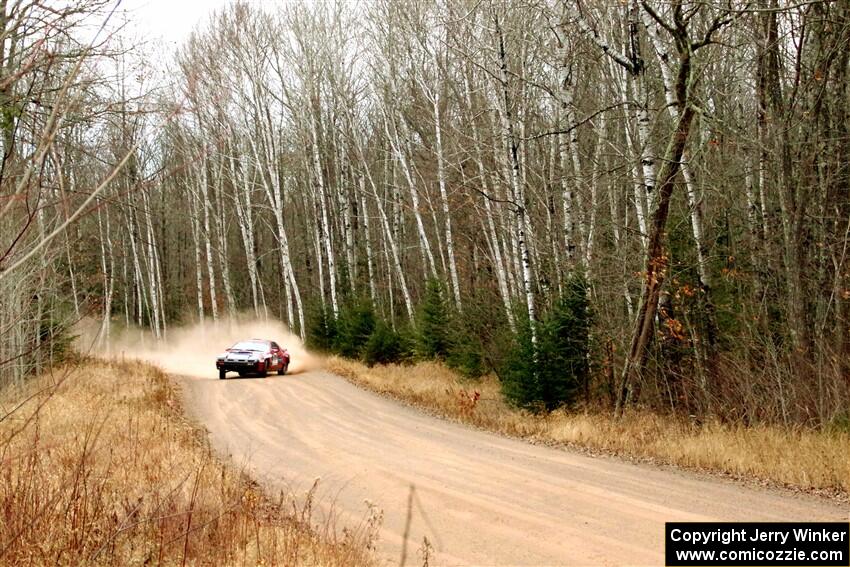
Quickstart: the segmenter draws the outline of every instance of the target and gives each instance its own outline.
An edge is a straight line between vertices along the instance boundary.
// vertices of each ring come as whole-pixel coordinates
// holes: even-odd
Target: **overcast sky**
[[[205,21],[212,12],[229,3],[231,0],[121,0],[119,10],[125,13],[128,21],[127,30],[128,34],[144,41],[162,42],[169,45],[160,45],[165,48],[171,48],[183,41],[200,22]]]

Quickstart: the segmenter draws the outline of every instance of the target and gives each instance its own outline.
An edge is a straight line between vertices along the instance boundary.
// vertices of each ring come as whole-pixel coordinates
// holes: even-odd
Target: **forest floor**
[[[591,454],[605,454],[636,461],[672,466],[729,477],[740,481],[814,493],[847,502],[850,491],[850,433],[843,431],[816,431],[768,426],[748,427],[711,422],[699,424],[669,415],[659,415],[646,412],[630,412],[617,421],[609,413],[556,411],[548,415],[537,415],[510,407],[503,400],[497,379],[491,375],[475,381],[465,379],[442,364],[435,362],[421,362],[411,366],[381,365],[370,368],[360,362],[331,356],[326,363],[327,369],[363,387],[444,417],[488,430],[540,444],[568,446]],[[476,402],[472,398],[476,391],[481,396]]]
[[[80,565],[84,564],[287,565],[351,566],[373,564],[372,535],[368,529],[340,534],[331,526],[316,523],[310,499],[298,503],[287,495],[271,498],[237,466],[219,459],[211,450],[206,433],[186,418],[175,385],[162,371],[148,364],[89,361],[57,369],[28,383],[24,389],[0,392],[0,561],[3,565],[32,564]]]

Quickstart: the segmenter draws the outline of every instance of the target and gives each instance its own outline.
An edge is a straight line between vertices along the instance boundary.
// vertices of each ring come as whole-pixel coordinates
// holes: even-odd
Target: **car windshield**
[[[266,344],[262,342],[256,341],[245,341],[234,344],[229,350],[254,351],[264,351],[266,348]]]

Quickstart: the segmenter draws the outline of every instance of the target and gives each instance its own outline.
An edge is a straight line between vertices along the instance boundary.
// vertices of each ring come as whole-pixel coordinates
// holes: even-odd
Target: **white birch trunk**
[[[157,279],[157,258],[155,253],[156,241],[151,220],[151,212],[149,199],[146,191],[142,191],[142,201],[145,220],[145,227],[147,234],[147,252],[145,260],[148,273],[149,284],[150,302],[151,325],[154,335],[157,340],[161,338],[160,311],[160,303],[161,296]]]
[[[419,235],[421,249],[427,277],[430,273],[430,277],[438,279],[435,261],[427,235],[422,218],[419,194],[399,137],[398,128],[395,124],[391,134],[389,127],[390,118],[385,114],[384,126],[387,136],[402,169],[410,191],[413,213]],[[409,138],[404,129],[405,139]],[[403,117],[399,120],[403,127]]]
[[[278,253],[287,312],[287,323],[292,330],[296,315],[298,319],[300,336],[304,340],[306,331],[304,320],[304,311],[303,302],[299,287],[294,275],[288,239],[284,221],[283,184],[276,166],[277,160],[273,150],[271,142],[266,139],[264,145],[267,149],[265,153],[266,160],[261,159],[257,143],[249,138],[250,146],[258,167],[266,166],[265,174],[261,174],[262,185],[273,214]],[[320,278],[323,287],[321,255],[317,254],[317,260],[320,270]],[[293,297],[295,301],[296,314],[292,311]],[[324,292],[322,298],[324,302]]]
[[[620,218],[618,192],[613,184],[609,184],[609,204],[614,246],[614,251],[617,258],[622,258],[622,249],[620,227]],[[633,301],[628,286],[628,282],[625,273],[627,268],[624,264],[624,271],[622,283],[623,287],[623,292],[627,310],[629,321],[633,320],[634,312]],[[625,217],[628,220],[628,211]]]
[[[258,287],[257,261],[255,251],[255,242],[253,230],[251,187],[251,181],[249,177],[247,164],[243,164],[241,168],[241,179],[237,175],[235,164],[235,157],[229,157],[230,175],[234,189],[233,199],[238,223],[246,256],[246,266],[251,290],[252,304],[255,316],[261,315]],[[267,312],[263,308],[262,316],[267,317]]]
[[[594,154],[591,179],[589,184],[590,188],[590,194],[589,215],[587,237],[585,248],[585,264],[589,274],[593,265],[592,263],[594,255],[597,218],[599,166],[601,159],[601,151],[606,139],[606,117],[604,113],[599,117],[598,127],[597,142]]]
[[[196,295],[198,314],[198,321],[203,327],[205,317],[204,306],[203,279],[200,225],[200,206],[196,192],[189,190],[189,199],[192,237],[193,241],[196,291]]]
[[[365,178],[361,177],[360,182],[361,204],[360,206],[362,218],[363,232],[365,244],[370,297],[373,305],[377,305],[377,296],[375,276],[373,261],[373,253],[370,229],[369,213],[365,189]]]
[[[313,227],[313,241],[317,267],[318,271],[318,275],[320,299],[323,310],[326,308],[326,300],[327,296],[325,287],[324,268],[324,261],[322,247],[321,229],[319,220],[320,216],[318,212],[319,206],[316,202],[314,207],[317,211],[315,214],[315,222],[312,223]]]
[[[499,237],[494,218],[490,189],[488,185],[489,175],[485,168],[481,148],[480,136],[474,113],[469,75],[464,73],[465,87],[464,91],[469,114],[472,134],[472,141],[474,146],[480,181],[484,195],[484,201],[490,245],[493,253],[493,264],[496,274],[498,287],[502,298],[508,323],[512,333],[516,330],[515,320],[511,303],[512,299],[508,285],[508,280]]]
[[[402,292],[409,321],[413,324],[415,320],[413,306],[400,258],[397,244],[393,236],[392,230],[389,220],[385,211],[375,183],[361,148],[358,147],[358,151],[364,171],[371,187],[386,238],[386,242],[389,248],[395,269],[396,276],[399,282],[399,286]],[[389,286],[391,290],[393,286]],[[392,297],[390,300],[392,305]]]
[[[567,38],[560,26],[554,29],[560,45],[559,51],[560,63],[558,71],[559,87],[558,91],[559,107],[558,112],[559,124],[558,143],[561,172],[561,181],[564,221],[564,236],[568,262],[573,265],[576,260],[576,253],[581,254],[586,235],[581,204],[581,193],[578,187],[582,172],[578,150],[578,130],[575,126],[575,113],[573,105],[574,95],[574,80],[569,67],[569,56]],[[575,228],[578,226],[581,246],[576,246]],[[568,178],[568,163],[572,167],[573,185]],[[574,202],[580,206],[575,207]]]
[[[644,186],[641,180],[641,171],[637,164],[637,156],[635,152],[635,144],[629,123],[628,117],[628,113],[624,111],[624,132],[627,146],[631,159],[629,160],[632,165],[632,178],[633,198],[638,226],[640,232],[642,249],[646,249],[648,241],[647,219],[650,212],[647,206],[646,194],[644,190]],[[628,97],[631,92],[630,83],[621,75],[619,70],[615,69],[613,74],[621,80],[623,91]]]
[[[98,228],[100,235],[101,265],[104,290],[102,319],[98,345],[110,347],[112,301],[115,281],[113,248],[111,237],[111,228],[109,220],[109,211],[107,207],[101,215],[101,208],[98,208],[97,216]],[[105,224],[101,217],[106,216]]]
[[[558,133],[558,145],[560,161],[560,180],[562,196],[563,219],[564,225],[563,229],[567,263],[572,264],[575,260],[576,247],[574,234],[575,228],[574,216],[573,191],[568,179],[566,166],[568,162],[567,153],[567,135],[563,133]],[[563,110],[559,110],[559,115],[563,117]]]
[[[637,102],[637,109],[633,114],[633,119],[637,124],[636,141],[631,140],[632,136],[627,121],[625,125],[627,144],[630,149],[637,145],[640,163],[641,176],[635,175],[635,206],[641,231],[643,247],[647,246],[646,217],[654,211],[655,188],[656,182],[655,163],[650,144],[650,118],[648,108],[648,97],[645,84],[646,80],[645,71],[638,61],[631,60],[614,50],[608,41],[597,33],[571,4],[568,8],[570,16],[574,18],[580,30],[604,52],[609,67],[614,62],[620,67],[611,74],[625,84],[621,89],[628,97],[630,89],[633,90],[634,96],[630,98]],[[636,11],[641,10],[635,2],[631,4],[632,13],[627,16],[632,21],[637,19]],[[632,57],[639,57],[639,54],[632,53]],[[625,41],[633,40],[637,38],[631,37]],[[623,80],[621,73],[626,74]],[[640,180],[642,176],[642,183],[639,188]]]
[[[230,266],[228,250],[226,217],[225,216],[223,188],[224,172],[225,163],[221,157],[219,166],[215,181],[215,197],[217,205],[215,211],[215,230],[219,244],[216,248],[217,256],[220,267],[226,303],[228,308],[228,314],[232,319],[236,314],[236,305],[230,275]]]
[[[499,215],[500,227],[500,232],[506,235],[503,248],[505,253],[509,258],[507,262],[509,281],[513,297],[523,295],[521,280],[522,269],[520,252],[517,239],[518,227],[515,214],[505,214]],[[501,132],[500,138],[501,146],[493,144],[494,160],[501,166],[505,189],[504,193],[498,197],[515,204],[508,208],[515,213],[514,209],[517,205],[512,190],[511,180],[512,176],[510,158],[510,145],[504,135],[504,123],[503,114],[500,108],[500,103],[497,99],[495,115],[496,122],[492,126],[494,132]]]
[[[123,307],[124,305],[125,324],[125,328],[129,328],[131,324],[130,307],[133,301],[131,297],[131,286],[129,285],[128,268],[128,258],[126,253],[121,255],[122,263],[122,277],[124,296]],[[126,231],[122,231],[121,242],[121,249],[126,251],[127,247],[125,240]]]
[[[136,323],[140,328],[144,323],[145,284],[142,274],[140,256],[136,240],[136,224],[134,220],[134,213],[135,207],[128,207],[127,211],[128,229],[128,237],[130,241],[133,261],[133,276],[135,295],[134,302],[138,316]]]
[[[352,294],[356,292],[357,270],[357,265],[354,242],[354,235],[352,217],[353,210],[350,191],[346,190],[346,185],[349,180],[348,171],[348,157],[345,145],[345,140],[341,136],[339,144],[340,148],[338,158],[339,168],[337,190],[339,206],[339,215],[341,219],[349,284],[349,288]]]
[[[510,179],[515,207],[516,224],[517,230],[516,236],[522,268],[522,277],[530,326],[532,344],[537,344],[536,315],[534,293],[532,287],[532,273],[526,237],[528,220],[525,208],[525,198],[524,191],[520,184],[520,168],[517,145],[513,129],[511,110],[508,88],[508,79],[507,64],[503,36],[496,20],[499,41],[500,79],[504,108],[500,110],[503,126],[503,135],[509,146],[509,155],[511,167]]]
[[[331,302],[333,315],[336,320],[339,314],[339,308],[336,289],[337,277],[335,259],[333,248],[332,233],[327,208],[325,186],[321,163],[319,148],[317,117],[313,114],[310,119],[312,139],[312,155],[315,180],[317,184],[317,198],[320,204],[322,229],[321,239],[327,256]]]
[[[650,141],[651,123],[648,107],[648,96],[645,92],[645,75],[641,74],[633,80],[635,98],[639,104],[636,113],[637,127],[637,141],[640,153],[640,161],[647,204],[647,209],[650,213],[655,210],[654,204],[656,192],[656,185],[655,181],[656,175],[654,159]]]
[[[207,163],[206,153],[204,155],[199,169],[198,180],[200,192],[202,199],[201,203],[203,210],[203,232],[206,256],[206,265],[209,284],[210,308],[214,323],[218,321],[218,311],[216,287],[216,279],[214,267],[214,260],[211,239],[211,227],[210,212],[211,206],[209,196],[208,184]]]
[[[563,293],[562,279],[563,271],[561,260],[561,243],[556,235],[563,233],[563,228],[556,228],[556,198],[555,191],[561,187],[558,178],[559,154],[558,150],[559,142],[556,136],[548,145],[548,178],[546,184],[547,189],[545,194],[546,204],[546,234],[549,241],[556,287],[559,295]],[[556,104],[553,114],[557,115],[558,110]]]
[[[286,286],[287,294],[287,304],[291,305],[293,296],[294,297],[299,325],[299,332],[302,340],[306,339],[306,329],[304,317],[304,308],[301,293],[295,275],[294,269],[292,263],[289,243],[287,233],[285,229],[283,214],[283,196],[280,191],[281,187],[278,183],[272,196],[275,200],[274,209],[275,221],[277,229],[277,238],[279,245],[280,261],[285,267],[286,280],[290,283]],[[289,317],[292,318],[291,307],[288,308]]]
[[[688,158],[688,152],[684,151],[682,158],[681,171],[685,184],[689,204],[692,232],[696,246],[697,262],[699,277],[704,288],[711,287],[710,273],[708,263],[703,226],[704,222],[704,216],[701,196],[698,194]],[[678,120],[679,116],[678,104],[674,92],[674,79],[670,65],[670,56],[658,34],[657,25],[646,11],[642,11],[644,22],[660,64],[662,76],[665,99],[669,113],[674,122]]]

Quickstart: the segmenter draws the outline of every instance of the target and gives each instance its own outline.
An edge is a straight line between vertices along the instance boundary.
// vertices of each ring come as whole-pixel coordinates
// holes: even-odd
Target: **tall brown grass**
[[[86,362],[76,368],[66,368],[32,381],[24,391],[5,391],[0,396],[0,564],[7,565],[148,565],[310,565],[333,566],[371,565],[377,518],[365,518],[361,526],[339,533],[328,524],[313,526],[311,498],[299,505],[284,495],[270,499],[245,474],[214,457],[204,434],[182,416],[176,392],[164,373],[153,367],[137,363]]]
[[[412,366],[385,365],[370,368],[358,362],[332,356],[327,362],[328,369],[364,387],[450,418],[485,429],[537,442],[572,446],[590,451],[721,474],[744,480],[750,480],[846,498],[850,493],[850,434],[845,431],[819,431],[771,426],[748,427],[717,422],[698,423],[673,416],[633,411],[616,420],[608,413],[585,411],[577,412],[557,411],[547,415],[537,415],[511,407],[503,401],[497,379],[490,375],[478,381],[465,380],[443,365],[435,362],[422,362]]]

